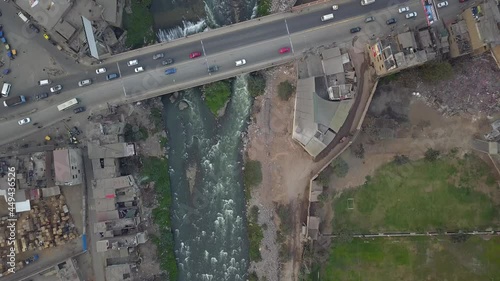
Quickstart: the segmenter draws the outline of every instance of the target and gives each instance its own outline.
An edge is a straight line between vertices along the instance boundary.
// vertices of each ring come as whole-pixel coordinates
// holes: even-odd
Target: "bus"
[[[375,0],[361,0],[361,4],[362,6],[371,4],[375,3]]]
[[[73,106],[78,104],[78,100],[75,98],[72,99],[57,106],[58,110],[61,111],[65,110]]]

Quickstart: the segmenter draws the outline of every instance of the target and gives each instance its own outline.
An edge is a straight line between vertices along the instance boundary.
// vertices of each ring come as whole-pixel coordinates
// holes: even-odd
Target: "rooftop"
[[[135,155],[135,145],[132,143],[122,143],[104,144],[94,143],[88,143],[88,155],[90,159],[111,158],[120,158],[127,157]]]

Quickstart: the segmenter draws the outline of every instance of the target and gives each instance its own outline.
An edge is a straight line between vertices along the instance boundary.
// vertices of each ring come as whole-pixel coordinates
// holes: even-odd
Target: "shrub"
[[[363,144],[361,143],[358,145],[354,146],[352,151],[354,155],[358,158],[363,159],[364,157],[365,150]]]
[[[251,189],[254,187],[259,185],[262,181],[262,176],[261,165],[260,161],[253,160],[249,160],[245,163],[245,167],[243,175],[243,180],[247,198],[247,201],[251,196]]]
[[[148,132],[146,128],[142,126],[134,126],[130,124],[126,124],[124,130],[124,138],[126,142],[135,142],[142,141],[146,140],[149,136]]]
[[[124,27],[127,31],[126,45],[132,48],[139,48],[149,43],[154,42],[155,38],[153,30],[153,17],[151,11],[150,13],[151,0],[132,0],[131,5],[132,13],[130,14],[124,13]]]
[[[248,77],[248,90],[250,94],[252,97],[256,97],[263,94],[265,90],[266,82],[265,78],[264,77],[261,72],[252,72]]]
[[[222,80],[224,81],[219,81],[203,86],[203,88],[205,95],[205,101],[211,112],[215,115],[217,115],[218,111],[225,106],[230,97],[231,92],[230,81],[228,80]]]
[[[321,186],[326,187],[329,185],[330,178],[333,173],[333,167],[332,167],[329,165],[319,174],[316,180]]]
[[[257,16],[259,17],[269,15],[271,11],[271,0],[258,0],[257,5]]]
[[[289,99],[292,95],[294,90],[295,90],[293,85],[288,81],[283,81],[285,82],[281,82],[278,86],[278,96],[279,96],[281,100],[286,101],[290,100]]]
[[[331,165],[333,168],[333,172],[337,177],[342,178],[346,176],[349,170],[349,166],[348,166],[347,162],[340,157],[338,157],[333,161],[332,161]]]
[[[435,150],[431,148],[430,148],[425,152],[424,159],[431,162],[436,161],[440,154],[441,153],[437,150]]]
[[[434,82],[439,81],[450,79],[453,75],[453,68],[449,62],[444,62],[432,61],[432,62],[425,64],[419,68],[421,78],[426,81],[430,82]]]
[[[396,165],[403,165],[410,162],[409,158],[405,155],[395,155],[393,160]]]

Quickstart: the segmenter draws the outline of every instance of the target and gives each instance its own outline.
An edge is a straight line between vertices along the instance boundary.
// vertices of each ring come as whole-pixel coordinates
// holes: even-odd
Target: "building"
[[[109,250],[118,250],[132,247],[136,247],[137,245],[145,243],[148,239],[147,238],[147,232],[141,232],[131,235],[115,237],[103,240],[97,241],[97,252],[105,252]]]
[[[83,162],[82,153],[80,149],[76,148],[65,148],[61,149],[53,150],[53,156],[55,176],[55,181],[56,185],[65,185],[72,186],[82,184],[84,175],[83,166]]]
[[[79,275],[73,259],[69,259],[59,264],[56,267],[56,274],[60,281],[80,281],[81,279]]]
[[[112,237],[125,235],[132,234],[137,232],[137,227],[140,222],[140,217],[135,217],[133,218],[127,218],[115,220],[108,221],[98,222],[94,224],[94,233],[98,233],[102,238],[108,238]]]
[[[115,158],[113,159],[128,157],[135,155],[135,145],[132,143],[118,143],[108,144],[92,143],[88,143],[88,154],[90,159],[96,159]]]
[[[118,264],[116,265],[111,265],[106,267],[105,270],[106,277],[106,281],[122,281],[133,280],[132,276],[131,265],[129,264]]]

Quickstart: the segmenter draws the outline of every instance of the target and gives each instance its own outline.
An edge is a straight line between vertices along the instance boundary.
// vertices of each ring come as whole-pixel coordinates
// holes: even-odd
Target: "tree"
[[[361,143],[358,145],[354,146],[354,147],[352,151],[354,155],[358,158],[362,159],[364,158],[364,154],[365,152],[364,147],[362,143]]]
[[[278,96],[279,96],[281,100],[286,101],[290,100],[289,99],[292,95],[294,90],[295,90],[293,85],[287,80],[282,82],[278,85]]]
[[[347,162],[340,157],[338,157],[333,161],[332,161],[331,165],[333,169],[333,172],[337,177],[342,178],[346,176],[349,170],[349,166],[348,166]]]
[[[395,155],[393,160],[395,164],[399,165],[403,165],[409,162],[410,161],[408,157],[405,155]]]

